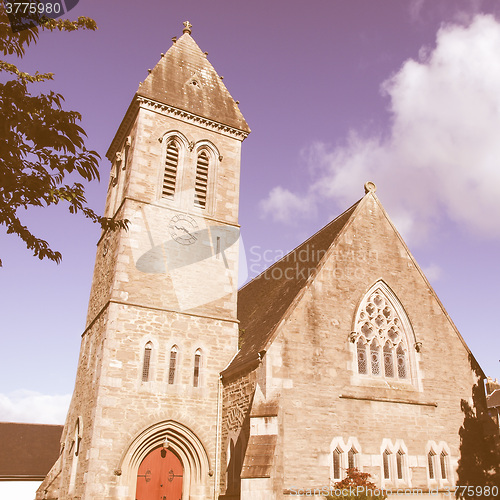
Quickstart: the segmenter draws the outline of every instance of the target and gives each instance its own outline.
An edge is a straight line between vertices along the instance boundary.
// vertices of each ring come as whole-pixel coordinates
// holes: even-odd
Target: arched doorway
[[[136,435],[124,451],[115,473],[118,479],[117,486],[124,493],[119,499],[128,500],[143,500],[144,496],[139,496],[136,492],[140,486],[138,482],[141,476],[147,474],[148,466],[143,470],[141,466],[147,457],[156,450],[161,450],[167,442],[166,450],[175,456],[180,461],[182,474],[181,483],[182,483],[181,496],[173,500],[199,500],[211,497],[211,489],[210,478],[214,475],[205,447],[196,434],[178,421],[170,420],[163,420],[150,425]],[[160,500],[160,494],[154,493],[154,500]],[[163,493],[161,500],[167,495]],[[153,470],[150,466],[151,474]],[[166,500],[171,500],[167,496]],[[174,476],[178,473],[174,472]]]
[[[159,447],[152,450],[142,461],[137,472],[136,500],[181,500],[182,496],[183,472],[183,467],[181,462],[177,455],[167,448]]]

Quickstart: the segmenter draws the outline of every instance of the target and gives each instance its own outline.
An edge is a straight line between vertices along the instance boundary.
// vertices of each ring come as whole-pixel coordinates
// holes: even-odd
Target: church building
[[[326,489],[345,477],[349,467],[371,474],[371,481],[384,490],[420,489],[431,498],[444,495],[457,484],[465,402],[472,407],[473,388],[483,385],[484,374],[378,199],[374,183],[367,182],[360,200],[283,258],[241,288],[237,289],[239,242],[238,208],[241,145],[251,130],[220,77],[191,36],[191,25],[186,21],[182,37],[177,38],[137,90],[106,155],[112,164],[105,216],[130,220],[129,231],[103,232],[98,244],[86,326],[83,332],[75,389],[61,439],[61,453],[37,492],[37,500],[237,500],[276,500],[326,495]]]

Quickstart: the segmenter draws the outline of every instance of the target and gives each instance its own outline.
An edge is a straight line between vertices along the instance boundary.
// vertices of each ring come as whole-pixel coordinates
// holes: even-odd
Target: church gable
[[[339,364],[338,356],[346,356],[344,364],[351,376],[349,384],[399,387],[403,390],[423,391],[417,365],[421,352],[438,356],[452,349],[468,367],[471,353],[416,262],[389,219],[378,199],[373,193],[368,193],[363,199],[337,219],[338,230],[329,247],[315,246],[316,255],[301,265],[308,270],[307,280],[302,278],[300,268],[293,266],[293,260],[288,256],[278,263],[283,276],[290,270],[292,280],[282,279],[282,283],[273,283],[273,266],[264,273],[269,278],[265,284],[270,290],[286,290],[293,282],[298,288],[287,304],[288,309],[278,318],[274,317],[275,333],[267,338],[261,334],[259,343],[254,341],[254,349],[261,347],[261,356],[270,349],[274,338],[282,337],[282,344],[304,345],[304,355],[315,345],[321,351],[335,339],[337,353],[334,364]],[[246,325],[250,332],[258,328],[260,332],[272,329],[262,327],[266,318],[266,311],[256,310],[254,316],[242,314],[239,318],[244,329]],[[288,322],[291,326],[302,322],[301,341],[294,342],[286,336]],[[251,349],[244,350],[248,330],[243,331],[243,347],[238,356],[247,356]],[[277,312],[275,301],[269,300],[273,313]],[[316,235],[309,240],[309,251],[313,247]],[[257,285],[251,283],[249,289],[255,291]],[[304,244],[294,251],[297,256]],[[244,311],[245,305],[239,305],[239,312]]]
[[[275,455],[275,467],[286,464],[279,488],[285,490],[298,486],[311,488],[344,477],[346,465],[352,464],[371,474],[378,484],[386,488],[408,486],[431,487],[437,484],[429,475],[428,464],[439,448],[447,476],[440,486],[453,485],[457,478],[455,472],[460,452],[459,431],[465,418],[460,408],[461,400],[471,398],[471,389],[476,380],[471,367],[470,352],[373,192],[369,192],[356,206],[348,210],[321,258],[308,263],[313,270],[301,284],[281,317],[274,319],[274,328],[263,328],[269,335],[252,334],[253,344],[248,348],[248,330],[244,332],[241,356],[258,351],[262,360],[255,372],[255,380],[267,401],[279,399],[279,412],[276,439],[280,444]],[[239,316],[243,328],[257,329],[258,310],[251,314]],[[287,284],[266,283],[258,285],[259,277],[255,286],[286,289]]]

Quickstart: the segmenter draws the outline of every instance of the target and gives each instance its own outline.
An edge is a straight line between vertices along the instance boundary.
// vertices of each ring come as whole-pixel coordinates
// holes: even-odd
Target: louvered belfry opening
[[[208,175],[209,169],[209,159],[208,155],[205,151],[201,151],[198,156],[197,161],[196,173],[195,192],[195,198],[194,202],[196,207],[204,208],[206,207],[207,199]]]
[[[174,140],[170,140],[167,145],[166,152],[166,156],[162,192],[162,197],[169,199],[173,199],[175,194],[179,154],[178,146]]]

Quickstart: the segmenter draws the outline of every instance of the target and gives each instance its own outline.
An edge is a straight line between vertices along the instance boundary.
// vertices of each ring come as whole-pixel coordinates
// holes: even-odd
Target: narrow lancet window
[[[174,384],[175,378],[176,367],[177,355],[177,351],[178,351],[176,346],[173,346],[170,353],[169,373],[168,382],[170,385]]]
[[[360,339],[357,343],[357,355],[358,369],[358,373],[363,374],[367,374],[367,363],[366,346],[362,339]]]
[[[390,469],[389,458],[390,452],[386,449],[383,454],[383,471],[384,479],[390,479]]]
[[[440,455],[440,459],[441,477],[443,479],[447,479],[447,456],[445,452],[443,451]]]
[[[371,367],[371,371],[373,375],[379,375],[380,373],[380,350],[378,345],[374,339],[371,343],[370,347]]]
[[[356,452],[354,448],[351,448],[348,452],[348,468],[351,469],[355,468],[356,466],[356,460],[355,458]]]
[[[398,377],[401,378],[406,378],[407,376],[406,361],[406,357],[405,352],[401,344],[400,344],[397,349],[397,355],[398,373]]]
[[[383,350],[384,362],[384,368],[385,376],[389,378],[394,377],[394,372],[393,351],[393,347],[389,341],[385,345]]]
[[[194,203],[196,207],[202,208],[206,208],[207,200],[208,179],[209,171],[209,159],[208,155],[206,151],[201,151],[198,156],[197,161],[196,173],[195,190],[195,198]]]
[[[428,461],[429,479],[435,479],[434,464],[434,458],[432,458],[436,455],[431,451],[430,450],[427,457]]]
[[[404,452],[401,450],[399,450],[396,455],[396,459],[397,477],[399,479],[403,479],[403,468]]]
[[[148,342],[145,347],[144,352],[143,368],[142,373],[142,380],[143,382],[147,382],[149,380],[150,370],[151,355],[152,349],[153,346],[151,342]]]
[[[162,197],[168,199],[173,199],[175,194],[179,156],[178,146],[174,140],[170,140],[167,145],[166,152],[165,166],[162,190]]]
[[[333,452],[333,479],[341,479],[341,456],[342,452],[337,447]]]
[[[201,350],[199,349],[195,352],[194,363],[194,369],[193,386],[198,388],[199,384],[200,374],[201,354]]]

